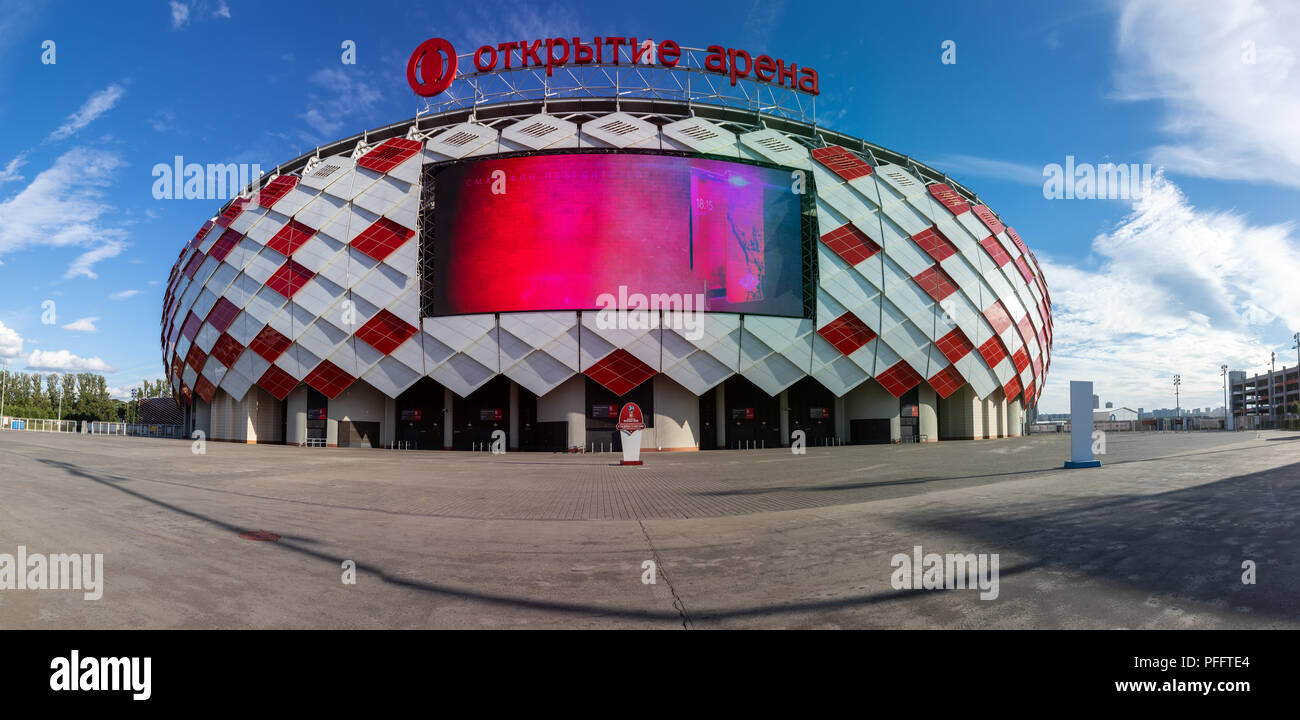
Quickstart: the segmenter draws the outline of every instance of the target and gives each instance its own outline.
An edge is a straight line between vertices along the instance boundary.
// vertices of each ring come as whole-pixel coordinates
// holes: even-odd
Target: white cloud
[[[959,176],[966,175],[1003,180],[1020,184],[1034,186],[1042,186],[1044,181],[1043,168],[1025,164],[961,154],[949,154],[936,157],[933,162],[926,161],[929,165],[952,176],[960,182]]]
[[[131,400],[131,394],[132,390],[137,390],[142,387],[142,383],[138,382],[133,384],[125,386],[108,386],[106,389],[110,398],[118,400],[127,401]]]
[[[1223,177],[1300,186],[1300,135],[1295,128],[1295,118],[1300,117],[1300,72],[1296,72],[1294,29],[1300,25],[1300,5],[1292,0],[1181,0],[1175,4],[1159,0],[1128,0],[1121,9],[1118,37],[1119,63],[1117,82],[1120,97],[1131,100],[1158,100],[1165,103],[1164,129],[1173,140],[1154,149],[1152,162],[1169,170],[1210,177]]]
[[[190,10],[188,5],[174,0],[170,0],[169,4],[171,12],[171,21],[173,29],[179,29],[188,23]]]
[[[298,116],[321,135],[332,137],[342,129],[347,118],[370,110],[382,97],[382,93],[376,89],[356,70],[346,71],[341,68],[326,67],[311,75],[310,82],[326,92],[325,96],[315,93],[310,93],[307,111]]]
[[[96,333],[100,330],[93,324],[99,317],[85,317],[77,320],[71,323],[61,326],[66,330],[80,332]]]
[[[75,260],[67,274],[95,277],[91,268],[96,261],[117,255],[125,246],[125,231],[105,223],[114,208],[102,202],[102,192],[123,162],[119,156],[105,151],[83,148],[73,148],[59,157],[51,167],[41,172],[22,190],[0,203],[0,255],[33,247],[83,247],[89,250]]]
[[[63,277],[67,279],[82,276],[92,279],[98,278],[98,274],[93,271],[93,266],[103,260],[118,256],[125,248],[127,244],[115,239],[105,239],[101,243],[77,256],[69,266]]]
[[[34,371],[75,372],[97,372],[108,373],[115,372],[117,369],[97,357],[83,358],[73,354],[66,350],[48,351],[34,350],[26,359],[26,369]]]
[[[1068,380],[1094,380],[1097,394],[1121,407],[1174,407],[1172,375],[1181,373],[1183,406],[1222,405],[1220,365],[1226,363],[1233,369],[1258,370],[1267,364],[1269,351],[1291,333],[1285,328],[1300,328],[1300,284],[1295,281],[1295,269],[1300,267],[1300,242],[1292,235],[1293,225],[1254,226],[1237,213],[1203,211],[1194,207],[1174,184],[1157,174],[1149,193],[1113,231],[1093,239],[1092,252],[1099,262],[1095,269],[1058,264],[1040,255],[1052,297],[1055,328],[1052,366],[1043,398],[1044,412],[1066,410]]]
[[[13,358],[21,355],[22,351],[23,339],[16,330],[8,327],[2,322],[0,322],[0,358]]]
[[[9,182],[19,181],[25,178],[18,173],[19,168],[26,164],[26,152],[22,152],[10,160],[0,172],[0,186]]]
[[[100,116],[114,107],[125,93],[125,88],[115,83],[92,95],[78,110],[68,117],[62,125],[48,136],[47,141],[54,141],[63,139],[70,136],[88,125]]]
[[[137,289],[131,289],[112,293],[108,297],[112,300],[123,300],[134,296],[140,293],[141,291]]]
[[[165,132],[172,128],[172,124],[176,118],[175,113],[166,109],[158,111],[148,122],[152,128],[159,132]]]
[[[228,5],[224,0],[220,0],[218,7],[213,14],[214,17],[219,17],[227,19],[231,19],[231,13]]]

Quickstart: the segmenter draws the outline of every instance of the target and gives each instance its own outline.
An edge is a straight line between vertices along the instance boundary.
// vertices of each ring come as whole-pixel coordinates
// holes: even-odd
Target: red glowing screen
[[[632,294],[691,296],[694,308],[702,298],[707,311],[803,316],[801,201],[790,171],[736,162],[668,155],[585,153],[490,159],[450,165],[432,171],[435,215],[432,238],[426,238],[426,257],[431,257],[432,305],[425,314],[438,315],[546,310],[580,310],[623,305]]]

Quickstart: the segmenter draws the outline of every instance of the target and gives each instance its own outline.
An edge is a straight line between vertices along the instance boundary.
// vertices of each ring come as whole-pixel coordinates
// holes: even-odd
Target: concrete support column
[[[725,387],[725,383],[720,383],[717,387],[715,408],[716,414],[716,447],[721,448],[727,448],[726,439],[726,429],[728,422],[726,414]]]
[[[782,390],[779,395],[779,408],[780,430],[781,443],[782,447],[790,447],[790,441],[789,404],[788,390]]]
[[[1008,435],[1011,437],[1019,437],[1023,434],[1022,401],[1018,398],[1010,403],[1008,410]]]
[[[833,411],[835,419],[835,431],[838,442],[847,444],[849,441],[849,422],[847,408],[847,401],[845,396],[839,396],[835,398]]]
[[[327,411],[326,434],[326,443],[328,447],[338,447],[338,421],[333,415],[331,407]]]
[[[396,399],[385,396],[384,409],[384,415],[381,421],[381,443],[386,447],[390,447],[395,443],[397,419],[396,414]]]
[[[939,437],[937,405],[937,395],[933,388],[927,383],[923,383],[918,389],[919,419],[919,433],[929,442],[937,442]]]
[[[443,448],[448,450],[452,449],[453,439],[453,405],[454,393],[448,388],[444,388],[444,411],[443,434]]]
[[[300,445],[306,442],[306,419],[308,388],[303,385],[293,389],[286,399],[287,416],[286,421],[286,437],[285,441],[287,445]]]
[[[1003,438],[1008,437],[1008,404],[1005,396],[1000,396],[997,400],[996,406],[998,415],[998,437]]]
[[[212,437],[211,427],[212,409],[211,405],[195,395],[195,430],[201,430],[206,437]]]
[[[585,446],[586,440],[586,416],[585,409],[580,405],[577,410],[571,410],[566,413],[566,418],[568,422],[569,436],[569,445],[572,447],[578,447]],[[585,396],[581,402],[585,404]]]
[[[512,379],[509,383],[508,435],[507,442],[507,448],[513,450],[517,450],[519,446],[519,408],[518,385]]]

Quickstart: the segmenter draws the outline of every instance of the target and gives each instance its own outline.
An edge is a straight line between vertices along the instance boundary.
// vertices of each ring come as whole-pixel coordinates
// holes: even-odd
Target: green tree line
[[[136,422],[138,415],[138,401],[145,398],[160,397],[171,397],[170,388],[163,379],[142,381],[140,388],[132,389],[130,402],[110,398],[105,377],[92,373],[53,374],[14,372],[0,369],[0,386],[3,390],[3,414],[11,417],[56,419],[61,411],[63,420],[82,420]]]

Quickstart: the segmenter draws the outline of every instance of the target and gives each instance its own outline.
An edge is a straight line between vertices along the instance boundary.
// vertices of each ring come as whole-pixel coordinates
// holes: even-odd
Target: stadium
[[[508,450],[564,451],[616,449],[618,406],[635,401],[646,414],[642,448],[663,451],[937,441],[1018,436],[1044,384],[1052,341],[1051,302],[1039,264],[1019,235],[967,187],[902,154],[816,124],[816,78],[768,70],[776,61],[737,50],[680,48],[666,40],[643,55],[636,39],[582,64],[575,37],[573,62],[528,66],[523,42],[518,64],[487,65],[486,53],[434,55],[428,42],[412,56],[407,78],[426,105],[411,119],[337,141],[280,165],[223,207],[182,247],[164,294],[160,339],[168,377],[190,425],[213,440],[319,446],[478,450],[503,433]],[[440,63],[444,83],[424,83],[419,76]]]

